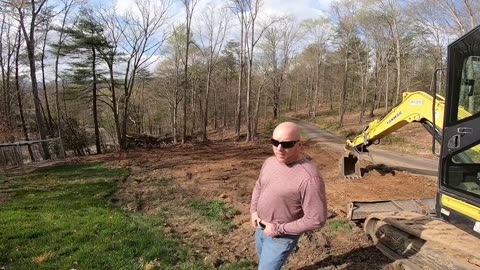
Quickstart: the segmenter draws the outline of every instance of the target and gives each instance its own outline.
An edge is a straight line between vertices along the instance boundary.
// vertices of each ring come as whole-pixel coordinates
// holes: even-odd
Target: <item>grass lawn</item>
[[[165,218],[161,216],[147,216],[127,212],[112,205],[109,201],[111,193],[115,190],[117,182],[130,173],[126,170],[105,168],[101,163],[84,163],[49,167],[24,176],[0,178],[0,196],[10,197],[6,202],[0,203],[0,269],[204,269],[203,264],[189,255],[186,247],[180,240],[163,234]]]

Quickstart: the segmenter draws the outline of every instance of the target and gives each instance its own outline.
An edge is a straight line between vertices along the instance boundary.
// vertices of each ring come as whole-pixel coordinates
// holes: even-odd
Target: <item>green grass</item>
[[[231,221],[232,217],[236,214],[236,210],[230,207],[226,206],[223,201],[210,201],[196,200],[190,202],[188,206],[196,212],[205,218],[210,225],[216,230],[222,233],[225,233],[231,231],[237,227]]]
[[[188,252],[181,241],[173,237],[167,237],[162,233],[166,222],[163,216],[145,216],[129,213],[115,207],[109,203],[110,195],[115,190],[117,181],[128,175],[128,171],[121,169],[109,169],[98,163],[84,163],[57,166],[46,168],[25,176],[7,178],[0,182],[0,196],[3,191],[14,192],[15,196],[8,201],[0,205],[0,269],[142,269],[148,264],[160,269],[203,269],[203,264],[188,257]]]
[[[332,220],[328,220],[328,224],[329,228],[333,231],[348,231],[348,232],[352,231],[352,227],[349,223],[348,221],[344,220],[330,219]]]

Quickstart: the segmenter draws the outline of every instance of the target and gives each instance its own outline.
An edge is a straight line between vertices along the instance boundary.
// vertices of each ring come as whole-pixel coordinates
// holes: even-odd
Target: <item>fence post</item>
[[[60,154],[59,158],[63,160],[64,158],[65,160],[65,153],[64,148],[63,141],[62,137],[59,137],[58,140],[59,140]]]
[[[16,147],[15,148],[17,156],[17,164],[23,168],[24,164],[23,159],[23,154],[21,149],[21,145],[17,143]]]

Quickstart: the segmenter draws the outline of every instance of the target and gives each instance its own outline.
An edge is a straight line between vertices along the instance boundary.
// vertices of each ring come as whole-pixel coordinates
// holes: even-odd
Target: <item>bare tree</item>
[[[19,111],[22,128],[22,130],[24,137],[25,141],[29,141],[29,138],[28,131],[25,119],[21,91],[20,86],[19,65],[20,67],[19,61],[20,57],[21,39],[21,30],[19,27],[16,35],[15,54],[15,85],[17,97]],[[35,161],[35,156],[34,158],[33,152],[30,145],[28,145],[28,150],[31,161]]]
[[[182,63],[185,41],[185,36],[184,25],[174,27],[172,37],[171,35],[167,41],[166,50],[166,55],[167,59],[161,63],[158,74],[159,73],[158,79],[159,83],[162,87],[160,87],[160,97],[167,100],[169,107],[171,129],[172,131],[173,143],[177,144],[178,122],[178,106],[182,98],[180,90],[180,75],[181,61]]]
[[[31,0],[29,4],[26,0],[23,0],[10,3],[11,7],[16,10],[21,29],[24,37],[27,49],[27,54],[29,63],[32,91],[34,98],[35,113],[41,140],[47,139],[47,132],[40,108],[41,104],[38,91],[38,85],[36,73],[36,67],[35,62],[36,58],[35,45],[36,42],[35,35],[38,23],[37,22],[38,15],[42,12],[47,0]],[[50,159],[50,154],[47,143],[43,141],[42,146],[45,159]]]
[[[202,129],[202,141],[207,141],[207,131],[209,103],[209,97],[212,79],[212,75],[218,63],[220,53],[223,45],[226,32],[228,28],[228,23],[226,13],[226,9],[222,9],[218,11],[211,7],[208,7],[202,18],[202,27],[199,32],[201,36],[200,41],[202,45],[201,52],[206,60],[207,70],[207,77],[204,101],[204,105]]]
[[[42,88],[44,96],[45,103],[46,119],[45,119],[48,129],[53,132],[52,128],[53,126],[53,119],[50,108],[50,104],[47,90],[45,72],[45,67],[46,49],[47,45],[48,35],[51,29],[51,23],[54,17],[53,10],[47,6],[42,14],[42,21],[41,25],[43,26],[43,30],[42,45],[40,56],[40,63],[42,78]]]
[[[442,16],[451,34],[456,34],[457,36],[461,36],[473,28],[480,23],[480,5],[479,1],[475,0],[465,0],[461,1],[451,0],[426,0],[430,4],[439,7],[443,12],[436,13],[438,17]]]
[[[181,143],[183,144],[186,142],[187,120],[187,93],[189,85],[188,67],[188,63],[189,51],[191,40],[190,41],[191,29],[192,19],[194,11],[196,6],[200,0],[181,0],[185,8],[186,21],[185,26],[186,24],[186,39],[184,69],[184,80],[183,103],[183,126]]]
[[[344,69],[343,80],[343,84],[340,97],[339,114],[339,127],[343,126],[343,120],[346,109],[347,96],[348,88],[349,63],[351,52],[352,54],[351,42],[353,38],[356,34],[355,23],[354,18],[357,11],[357,7],[355,6],[355,2],[351,0],[343,0],[336,3],[333,7],[333,17],[335,21],[337,28],[337,37],[340,48],[343,54]]]
[[[54,29],[58,31],[59,35],[57,43],[53,45],[55,52],[54,76],[55,90],[55,103],[58,131],[63,150],[63,140],[64,138],[63,133],[63,129],[61,111],[60,107],[59,70],[59,64],[60,58],[63,53],[63,47],[66,37],[65,27],[71,10],[77,2],[77,0],[62,0],[62,8],[61,12],[62,16],[61,26],[55,26]],[[60,154],[65,155],[64,151]]]
[[[253,117],[253,128],[252,133],[254,137],[257,133],[259,121],[259,117],[260,101],[262,94],[264,94],[264,89],[266,85],[268,79],[265,72],[263,72],[263,76],[262,80],[258,86],[254,112]]]
[[[321,67],[323,60],[323,54],[326,50],[325,46],[328,39],[330,30],[328,24],[329,23],[327,19],[319,19],[315,20],[306,20],[303,24],[306,29],[309,36],[313,41],[313,48],[315,55],[315,79],[314,86],[313,109],[313,117],[316,118],[318,104],[320,97],[320,77]]]
[[[367,101],[370,101],[369,114],[370,118],[374,116],[374,110],[379,106],[380,100],[380,91],[381,73],[388,63],[388,58],[392,47],[389,27],[379,22],[383,20],[383,15],[373,9],[368,8],[367,11],[360,16],[358,24],[366,45],[371,50],[372,57],[362,63],[366,66],[361,68],[364,79],[364,87],[368,84],[369,80],[373,79],[372,96],[367,97],[368,92],[365,88],[361,97],[362,99],[362,106],[366,106]],[[373,70],[369,71],[369,64],[373,66]],[[360,116],[360,121],[362,121],[363,113]]]
[[[290,60],[294,51],[294,47],[298,41],[300,36],[299,30],[300,28],[293,18],[287,18],[289,17],[283,19],[280,23],[276,24],[266,30],[262,47],[268,59],[267,60],[270,64],[268,75],[273,85],[273,114],[274,120],[280,116],[280,104],[281,106],[280,96],[282,87],[289,69]]]
[[[13,27],[11,19],[6,12],[2,12],[2,19],[0,27],[0,55],[1,81],[1,85],[3,97],[3,105],[0,109],[3,112],[4,120],[8,129],[12,128],[13,125],[12,120],[12,98],[13,96],[11,86],[12,72],[16,43],[15,31],[11,31]]]
[[[244,80],[245,58],[245,34],[246,30],[245,28],[246,18],[246,14],[248,7],[248,0],[231,0],[231,8],[232,12],[236,15],[239,21],[240,25],[240,31],[239,54],[239,62],[238,83],[236,112],[235,125],[235,130],[237,138],[240,138],[241,125],[242,97],[243,86]]]
[[[246,33],[246,45],[247,67],[247,75],[246,104],[246,123],[247,129],[246,140],[247,142],[253,139],[256,135],[257,125],[258,121],[254,118],[259,117],[257,112],[253,117],[253,122],[256,124],[252,131],[251,98],[252,89],[253,69],[254,50],[258,42],[268,28],[269,27],[278,21],[278,19],[271,19],[270,21],[260,28],[260,31],[256,32],[256,22],[258,14],[263,4],[263,0],[247,0],[248,9],[248,13],[247,20],[243,23],[245,23]],[[262,86],[258,89],[261,90]]]
[[[395,51],[394,56],[396,67],[396,88],[394,100],[394,104],[397,104],[401,94],[400,92],[402,73],[401,69],[402,51],[401,38],[402,40],[402,34],[400,31],[400,25],[404,19],[398,2],[391,0],[380,0],[378,3],[380,10],[383,10],[384,18],[390,29]]]
[[[138,15],[129,12],[124,18],[125,29],[122,29],[123,45],[123,49],[126,55],[126,68],[123,81],[122,112],[122,132],[121,149],[127,149],[126,141],[128,116],[129,112],[129,104],[134,88],[136,75],[139,70],[147,65],[149,61],[160,48],[167,36],[167,32],[159,33],[167,22],[168,18],[167,13],[171,3],[167,0],[157,1],[137,1],[134,7],[138,10]]]

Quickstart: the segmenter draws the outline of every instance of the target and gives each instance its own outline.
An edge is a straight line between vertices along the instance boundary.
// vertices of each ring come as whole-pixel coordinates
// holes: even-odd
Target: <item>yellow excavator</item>
[[[418,91],[414,92],[404,92],[402,101],[381,117],[371,122],[356,136],[352,139],[347,141],[344,148],[345,154],[340,161],[343,177],[353,179],[362,177],[360,165],[360,160],[365,155],[369,154],[369,147],[373,144],[379,144],[381,139],[410,123],[415,122],[420,122],[438,141],[440,138],[441,130],[441,126],[443,126],[444,98],[438,95],[436,99],[426,92]],[[469,115],[467,111],[461,109],[462,114]],[[432,116],[432,107],[436,109]]]
[[[448,46],[447,71],[447,85],[445,98],[436,94],[436,88],[432,96],[423,92],[404,93],[402,101],[380,119],[372,122],[355,138],[347,141],[345,148],[345,156],[341,158],[342,174],[348,178],[362,177],[359,163],[362,153],[367,153],[370,146],[385,136],[411,122],[421,122],[440,144],[437,197],[433,200],[433,211],[426,211],[422,214],[400,208],[395,210],[370,211],[365,220],[364,229],[380,250],[404,269],[473,269],[480,270],[480,25]],[[352,212],[360,209],[352,206]],[[435,152],[435,139],[432,148]]]

